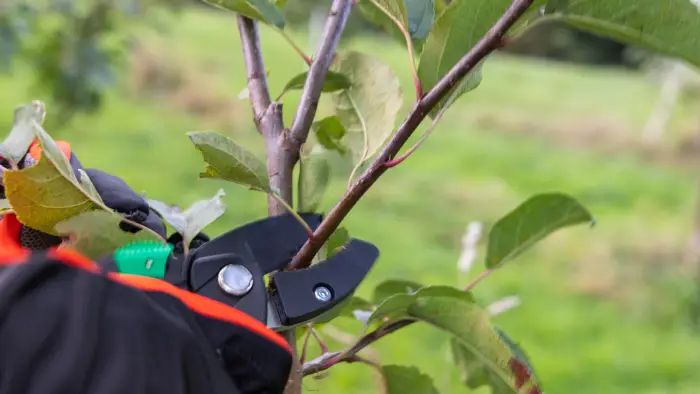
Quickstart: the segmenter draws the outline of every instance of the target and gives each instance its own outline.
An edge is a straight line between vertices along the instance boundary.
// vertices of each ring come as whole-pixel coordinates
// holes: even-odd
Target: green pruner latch
[[[137,241],[124,246],[114,252],[113,258],[118,268],[120,273],[144,276],[162,279],[165,275],[168,258],[173,250],[174,246],[170,244],[164,244],[157,241]]]

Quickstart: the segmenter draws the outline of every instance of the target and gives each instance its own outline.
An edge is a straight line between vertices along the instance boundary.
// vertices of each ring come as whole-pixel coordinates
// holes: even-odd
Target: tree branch
[[[328,369],[334,365],[340,363],[365,362],[366,364],[369,360],[364,359],[357,355],[358,352],[380,339],[400,329],[413,324],[416,320],[401,320],[381,327],[369,333],[363,337],[354,345],[348,349],[342,352],[327,353],[314,360],[304,364],[303,371],[304,376],[320,372]]]
[[[342,199],[337,203],[314,233],[314,237],[308,240],[290,264],[290,268],[299,268],[308,266],[315,255],[336,229],[340,223],[364,194],[388,168],[385,163],[391,160],[398,152],[427,115],[454,87],[488,55],[500,47],[503,37],[509,29],[528,9],[532,4],[534,0],[515,0],[505,13],[487,33],[421,100],[417,101],[410,113],[390,139],[377,157],[352,186],[346,192]]]
[[[251,19],[237,14],[237,19],[247,74],[249,96],[257,130],[264,136],[267,161],[267,169],[269,181],[272,188],[279,190],[279,196],[289,206],[293,206],[293,170],[296,158],[299,154],[299,150],[289,150],[285,142],[285,134],[282,113],[282,105],[271,101],[269,91],[258,31],[257,23]],[[288,330],[282,334],[293,349],[293,361],[285,393],[294,394],[301,393],[301,366],[297,356],[295,330]],[[273,195],[268,195],[268,216],[280,216],[286,212],[285,204]]]
[[[298,152],[301,146],[306,140],[312,123],[315,116],[325,79],[334,57],[336,48],[339,41],[352,7],[352,0],[333,0],[324,29],[321,41],[309,70],[294,120],[290,128],[289,137],[290,147]],[[297,155],[295,162],[299,159]]]
[[[273,189],[279,190],[281,198],[292,206],[293,164],[293,158],[294,154],[287,149],[284,143],[284,128],[282,114],[282,105],[271,101],[261,49],[257,23],[251,19],[238,14],[237,18],[247,74],[249,96],[253,112],[255,124],[259,132],[264,136],[267,161],[267,168],[270,184]],[[274,196],[268,196],[268,215],[275,216],[286,213],[286,207]]]

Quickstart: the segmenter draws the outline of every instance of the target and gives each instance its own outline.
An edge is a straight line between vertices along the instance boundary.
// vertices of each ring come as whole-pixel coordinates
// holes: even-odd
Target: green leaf
[[[396,294],[413,294],[425,286],[418,283],[410,281],[394,279],[390,279],[383,282],[376,286],[374,290],[373,303],[378,305],[388,298]]]
[[[367,301],[359,297],[350,296],[328,311],[325,312],[313,320],[314,324],[324,324],[329,322],[338,317],[347,317],[356,318],[355,311],[361,311],[370,313],[373,309],[373,306]]]
[[[432,28],[435,16],[435,8],[433,0],[361,0],[359,4],[360,12],[367,20],[381,28],[385,31],[393,38],[405,45],[405,32],[414,41],[424,39],[428,34]]]
[[[434,87],[437,83],[486,33],[504,13],[512,3],[512,0],[454,0],[450,5],[446,7],[438,17],[423,47],[418,68],[418,75],[422,85],[423,91],[427,92]],[[477,67],[471,74],[465,77],[468,81],[463,80],[457,89],[460,95],[477,88],[481,80],[481,70]],[[435,116],[447,100],[446,96],[431,112],[431,116]]]
[[[610,37],[618,41],[644,47],[669,56],[682,58],[696,66],[700,66],[700,18],[697,6],[690,0],[581,0],[579,1],[550,1],[546,9],[546,16],[540,21],[553,20],[562,21],[580,29],[599,35]]]
[[[35,100],[32,104],[21,106],[15,109],[14,114],[14,124],[8,136],[0,145],[0,155],[12,163],[18,163],[26,154],[35,137],[34,126],[34,122],[42,125],[45,114],[45,109],[44,104]]]
[[[388,323],[394,321],[410,318],[408,309],[419,299],[426,297],[449,297],[471,303],[474,302],[472,294],[470,292],[447,286],[426,286],[413,291],[409,293],[397,293],[384,299],[377,307],[369,318],[366,327],[367,329],[372,323],[379,322]]]
[[[280,29],[284,29],[285,23],[284,16],[281,10],[277,5],[272,3],[268,0],[252,0],[248,1],[244,0],[202,0],[207,3],[217,7],[237,13],[247,17],[271,24]],[[281,2],[281,6],[284,7],[284,2]]]
[[[339,118],[336,116],[329,116],[313,123],[312,126],[312,130],[316,136],[319,143],[327,149],[339,152],[339,153],[344,154],[347,149],[343,146],[342,139],[346,133],[345,129]]]
[[[460,378],[467,387],[474,388],[478,388],[484,386],[490,386],[493,394],[512,393],[513,391],[510,385],[498,378],[492,370],[491,370],[463,345],[456,337],[450,338],[450,343],[453,361],[460,374]],[[520,392],[525,392],[535,394],[541,393],[538,383],[533,379],[534,373],[530,364],[521,348],[509,338],[500,330],[494,327],[501,340],[509,350],[511,354],[511,358],[509,362],[509,368],[512,376],[515,381],[515,387],[522,386],[527,383],[529,387],[537,387],[538,392],[533,389],[530,391],[525,390]]]
[[[486,265],[487,269],[493,269],[516,257],[540,240],[557,230],[565,227],[587,222],[594,222],[593,216],[577,201],[571,197],[561,193],[546,193],[533,196],[501,219],[494,225],[489,234],[486,258]]]
[[[120,227],[123,218],[115,213],[103,211],[91,211],[78,214],[56,224],[55,229],[56,234],[70,237],[70,246],[88,258],[97,259],[113,253],[117,249],[131,242],[140,241],[155,241],[164,242],[156,234],[150,231],[141,230],[136,233],[124,232]]]
[[[55,228],[56,224],[83,212],[99,209],[110,211],[101,201],[94,198],[90,192],[85,190],[76,176],[68,160],[56,144],[38,123],[34,122],[36,136],[42,149],[42,156],[35,165],[16,171],[5,170],[3,178],[7,197],[21,223],[34,229],[53,235],[57,235]]]
[[[423,321],[452,335],[470,358],[484,365],[488,372],[487,379],[495,394],[508,393],[518,393],[514,387],[515,381],[510,370],[509,363],[511,356],[509,351],[493,328],[488,317],[488,313],[473,303],[458,298],[442,296],[435,296],[431,297],[420,297],[408,307],[408,316]]]
[[[435,6],[432,0],[403,0],[407,11],[408,27],[410,34],[413,39],[422,39],[427,37],[433,26],[435,15]]]
[[[376,153],[393,131],[398,113],[402,106],[403,102],[402,92],[398,78],[387,64],[362,53],[352,51],[338,56],[339,64],[339,71],[348,76],[352,82],[352,88],[333,94],[336,113],[346,131],[344,143],[351,152],[354,164],[359,165],[363,163]]]
[[[182,235],[185,230],[186,222],[182,210],[176,206],[172,206],[158,200],[148,199],[147,201],[149,205],[150,209],[154,210],[158,215],[175,229],[175,231]]]
[[[209,178],[225,180],[247,186],[253,189],[271,193],[267,172],[266,165],[255,156],[226,136],[212,132],[189,132],[187,134],[195,146],[201,153],[204,160],[207,164],[203,173],[200,174],[200,178]]]
[[[299,185],[298,184],[299,194],[299,210],[302,212],[315,212],[320,204],[328,186],[330,179],[330,165],[327,157],[324,151],[320,150],[314,150],[308,155],[301,156],[300,164]]]
[[[349,78],[343,74],[331,71],[328,71],[326,75],[322,91],[328,93],[351,88],[351,82]],[[285,86],[280,96],[290,90],[298,90],[303,89],[309,72],[304,72],[293,77]]]
[[[227,207],[221,198],[225,195],[224,189],[219,189],[215,195],[210,199],[202,200],[196,202],[183,212],[176,206],[170,206],[160,201],[148,199],[148,205],[155,211],[180,234],[182,235],[184,244],[188,245],[194,237],[210,224],[223,215]]]
[[[99,193],[86,172],[82,169],[78,169],[79,177],[79,182],[84,191],[86,192],[89,197],[96,201],[98,201],[103,204],[104,203]]]
[[[205,228],[224,214],[227,208],[222,198],[225,194],[224,189],[219,189],[215,195],[211,199],[197,201],[188,208],[183,214],[185,227],[182,233],[184,245],[189,245],[192,239]]]
[[[381,371],[383,376],[386,389],[386,394],[438,394],[438,392],[429,376],[421,372],[416,367],[410,366],[386,365],[381,367]]]
[[[340,248],[344,246],[349,242],[350,238],[349,233],[347,229],[343,227],[338,227],[329,238],[326,243],[327,250],[327,254],[329,257]]]

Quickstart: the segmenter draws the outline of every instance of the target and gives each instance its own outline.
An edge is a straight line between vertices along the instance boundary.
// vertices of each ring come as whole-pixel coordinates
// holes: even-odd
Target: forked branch
[[[309,265],[316,254],[359,200],[366,192],[388,168],[385,164],[393,159],[413,133],[432,109],[471,71],[487,56],[500,47],[506,33],[526,12],[535,0],[514,0],[512,4],[504,14],[479,42],[424,96],[415,105],[407,117],[390,139],[376,158],[352,186],[348,189],[343,197],[333,208],[315,232],[313,238],[309,239],[290,264],[290,268],[301,268]]]

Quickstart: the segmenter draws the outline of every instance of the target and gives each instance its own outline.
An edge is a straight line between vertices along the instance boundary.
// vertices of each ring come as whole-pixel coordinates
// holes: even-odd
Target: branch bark
[[[279,190],[280,197],[291,206],[293,206],[293,170],[295,162],[294,157],[298,157],[299,150],[290,150],[286,143],[281,104],[271,101],[262,54],[257,23],[251,19],[238,14],[237,19],[242,46],[243,55],[247,72],[248,90],[256,128],[264,136],[267,162],[267,169],[269,181],[272,188]],[[297,394],[302,392],[301,382],[302,378],[301,365],[297,356],[295,330],[281,333],[293,349],[293,361],[285,394]],[[283,204],[272,196],[268,196],[268,216],[276,216],[285,214],[286,210]]]
[[[334,365],[340,363],[365,362],[367,361],[357,355],[361,350],[382,338],[400,329],[413,324],[416,320],[401,320],[376,329],[363,337],[354,345],[350,348],[342,352],[327,353],[314,360],[304,364],[303,369],[303,375],[305,376],[323,371],[328,369]]]
[[[290,268],[302,268],[308,266],[316,254],[363,195],[378,179],[388,168],[386,164],[396,155],[430,111],[482,60],[488,55],[499,48],[507,31],[522,17],[535,0],[514,0],[512,5],[487,33],[423,98],[417,101],[410,113],[390,139],[377,157],[358,179],[346,192],[342,199],[337,203],[314,233],[313,237],[308,240],[290,263]]]
[[[333,0],[326,22],[321,40],[316,54],[310,67],[293,122],[290,128],[289,137],[290,147],[299,153],[302,144],[306,141],[310,128],[314,119],[327,73],[335,56],[335,52],[352,7],[352,0]],[[299,159],[297,155],[294,164]]]

